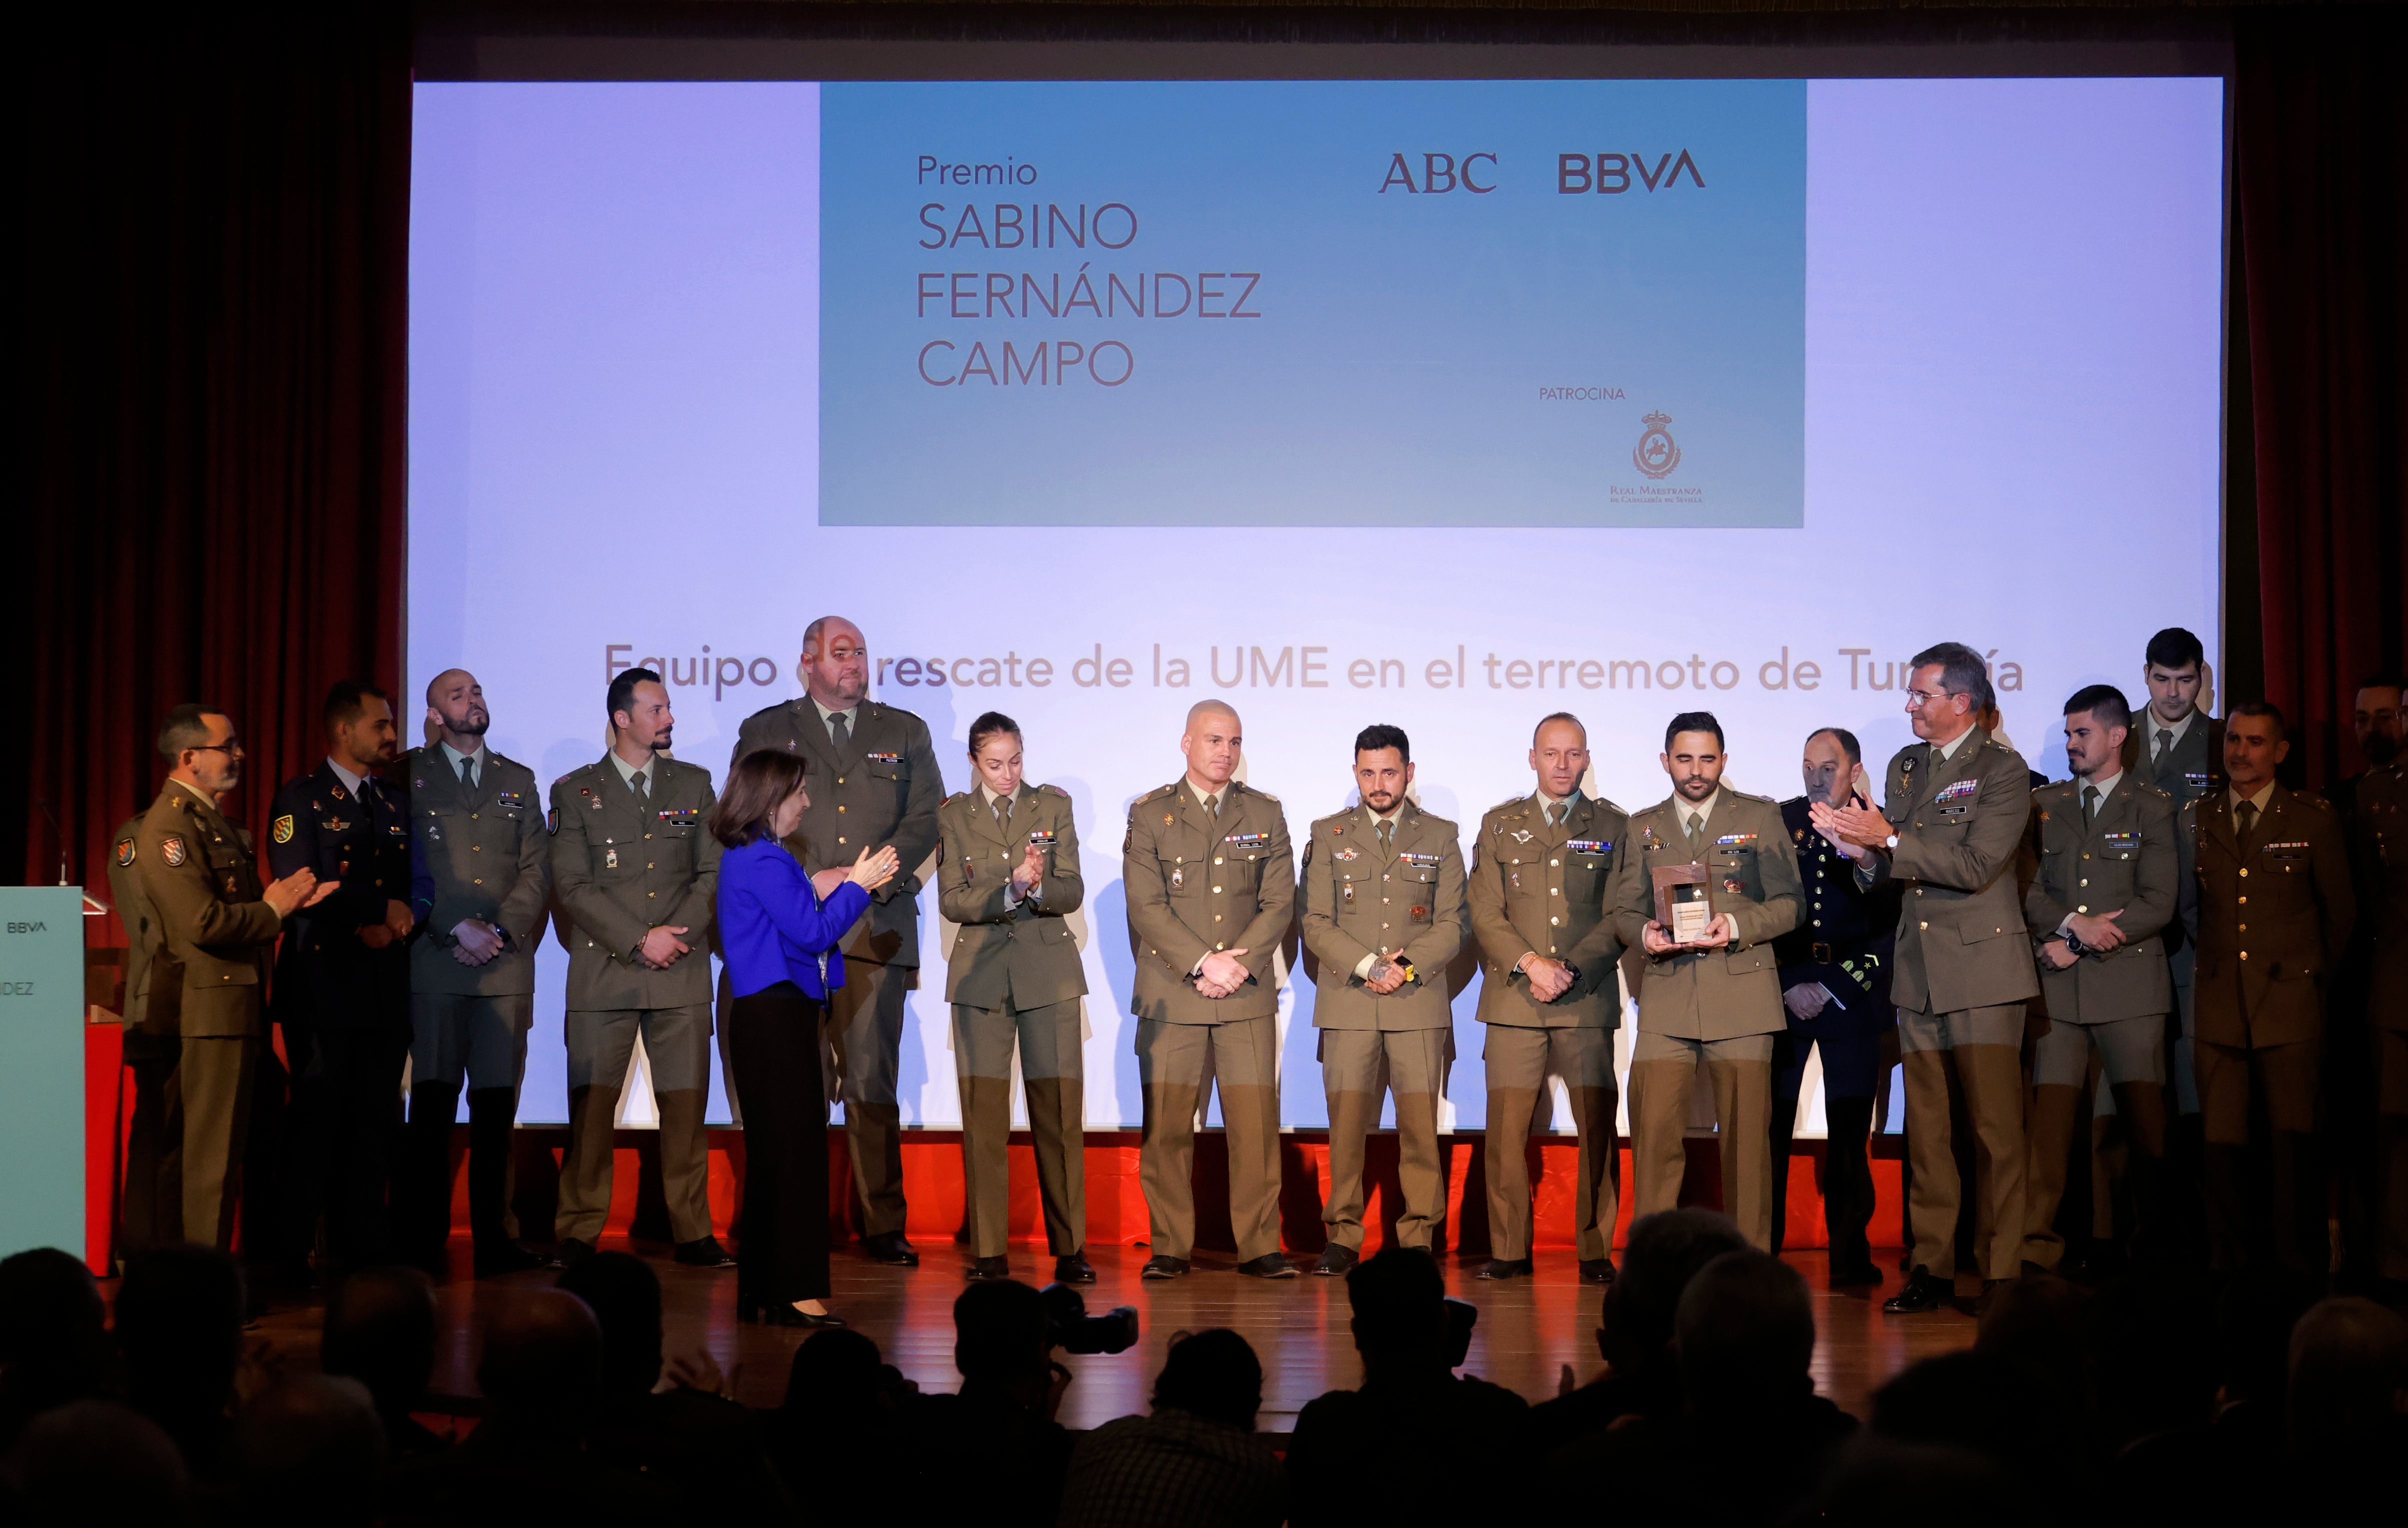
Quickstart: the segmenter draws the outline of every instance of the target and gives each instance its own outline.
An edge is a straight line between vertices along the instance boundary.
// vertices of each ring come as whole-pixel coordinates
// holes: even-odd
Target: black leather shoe
[[[499,1243],[478,1247],[474,1255],[474,1276],[480,1278],[501,1276],[545,1266],[549,1260],[514,1241],[506,1240]]]
[[[1492,1259],[1473,1275],[1477,1279],[1498,1281],[1531,1276],[1534,1271],[1532,1259]]]
[[[1141,1278],[1151,1280],[1167,1280],[1186,1276],[1191,1269],[1188,1260],[1162,1255],[1158,1255],[1149,1259],[1141,1270]]]
[[[562,1269],[572,1267],[593,1254],[595,1249],[592,1244],[578,1238],[566,1238],[559,1241],[550,1261],[550,1266]]]
[[[736,1266],[737,1260],[725,1251],[713,1235],[708,1235],[697,1240],[677,1244],[673,1259],[680,1264],[706,1268],[730,1268]]]
[[[861,1245],[865,1256],[871,1261],[890,1266],[917,1267],[920,1262],[920,1255],[899,1232],[865,1237]]]
[[[1242,1276],[1265,1279],[1285,1279],[1298,1276],[1298,1270],[1280,1253],[1272,1252],[1239,1264],[1236,1271]]]
[[[1351,1271],[1359,1261],[1358,1254],[1343,1247],[1333,1244],[1326,1247],[1312,1270],[1317,1276],[1342,1276]]]
[[[965,1269],[966,1279],[972,1282],[1008,1280],[1010,1276],[1008,1258],[1001,1256],[976,1259]]]
[[[1868,1261],[1854,1266],[1843,1265],[1835,1267],[1830,1271],[1828,1281],[1829,1289],[1843,1289],[1878,1287],[1885,1282],[1885,1276],[1880,1268]]]
[[[1082,1252],[1076,1252],[1056,1258],[1054,1275],[1054,1281],[1066,1284],[1094,1284],[1096,1280],[1096,1272]]]
[[[1612,1285],[1617,1276],[1616,1266],[1610,1258],[1591,1260],[1581,1260],[1578,1265],[1578,1273],[1581,1282],[1600,1285]]]
[[[1916,1265],[1900,1291],[1885,1302],[1882,1308],[1887,1314],[1919,1314],[1939,1310],[1954,1294],[1949,1284],[1934,1277],[1924,1265]]]

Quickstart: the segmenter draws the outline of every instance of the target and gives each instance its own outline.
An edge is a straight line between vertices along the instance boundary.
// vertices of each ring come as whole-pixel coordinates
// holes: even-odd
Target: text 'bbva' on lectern
[[[33,1247],[56,1247],[82,1258],[86,1251],[84,1099],[85,921],[81,888],[70,887],[0,887],[0,1257]]]

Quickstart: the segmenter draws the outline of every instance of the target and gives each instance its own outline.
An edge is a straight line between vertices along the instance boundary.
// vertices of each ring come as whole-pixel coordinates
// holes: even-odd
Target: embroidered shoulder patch
[[[548,812],[546,817],[546,827],[548,834],[556,834],[559,825],[560,814],[556,806]]]
[[[272,835],[274,842],[280,844],[290,843],[294,835],[295,828],[295,820],[293,814],[288,814],[277,816],[272,826]]]
[[[164,863],[171,868],[181,866],[188,859],[186,847],[180,836],[171,836],[163,839],[161,845],[161,854]]]
[[[118,842],[115,847],[117,863],[121,868],[131,867],[136,860],[136,841],[130,836]]]

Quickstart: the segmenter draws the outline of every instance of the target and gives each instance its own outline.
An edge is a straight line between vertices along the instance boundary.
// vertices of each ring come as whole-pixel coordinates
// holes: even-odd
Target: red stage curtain
[[[27,778],[22,863],[31,881],[55,880],[64,846],[69,877],[102,887],[111,830],[153,796],[164,771],[150,747],[160,715],[178,701],[207,699],[230,710],[251,755],[233,814],[258,829],[276,787],[320,757],[319,702],[337,677],[397,680],[403,630],[406,287],[410,85],[408,8],[370,4],[246,16],[224,7],[79,16],[69,35],[20,53],[23,357],[31,415],[18,552],[33,677],[31,712],[13,741]]]
[[[2403,537],[2403,484],[2408,484],[2408,394],[2401,371],[2408,353],[2408,244],[2401,238],[2408,180],[2408,27],[2396,8],[2371,7],[2278,7],[2242,13],[2235,22],[2234,177],[2242,238],[2232,278],[2245,283],[2248,405],[2252,414],[2266,695],[2293,720],[2293,762],[2311,787],[2364,769],[2348,721],[2358,682],[2408,656],[2408,537]]]

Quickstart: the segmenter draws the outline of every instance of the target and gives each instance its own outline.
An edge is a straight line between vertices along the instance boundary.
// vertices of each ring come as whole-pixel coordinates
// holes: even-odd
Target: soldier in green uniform
[[[2279,785],[2273,772],[2288,750],[2282,714],[2272,705],[2252,701],[2231,708],[2225,723],[2224,789],[2186,805],[2180,831],[2183,918],[2197,945],[2197,1062],[2205,1146],[2204,1172],[2212,1262],[2220,1270],[2253,1261],[2260,1248],[2304,1277],[2321,1280],[2329,1261],[2327,1199],[2315,1145],[2327,988],[2352,934],[2355,899],[2341,823],[2327,802]],[[2272,1167],[2265,1202],[2257,1202],[2248,1168],[2253,1099],[2270,1126]]]
[[[1771,1239],[1770,1112],[1774,1043],[1787,1026],[1773,942],[1799,925],[1804,901],[1796,851],[1777,801],[1724,786],[1725,740],[1718,720],[1710,713],[1691,712],[1671,718],[1660,760],[1673,785],[1672,797],[1630,817],[1611,898],[1623,943],[1646,952],[1629,1082],[1635,1216],[1675,1208],[1685,1164],[1685,1133],[1696,1071],[1705,1067],[1715,1102],[1726,1210],[1757,1249],[1770,1249]],[[1712,920],[1701,939],[1684,944],[1658,918],[1653,872],[1659,867],[1701,864],[1706,873]]]
[[[1014,1051],[1019,1054],[1048,1239],[1060,1283],[1093,1283],[1096,1272],[1084,1258],[1082,997],[1087,990],[1079,947],[1066,918],[1084,901],[1074,814],[1066,790],[1024,782],[1022,735],[1011,718],[989,711],[971,723],[968,744],[977,785],[940,806],[939,907],[958,928],[946,959],[963,1130],[964,1171],[974,1280],[1008,1278],[1010,1090]]]
[[[777,749],[805,759],[810,802],[788,848],[810,873],[852,868],[863,849],[894,847],[902,871],[872,895],[870,911],[841,943],[847,980],[829,997],[825,1074],[843,1102],[853,1181],[862,1212],[862,1249],[874,1262],[915,1266],[920,1259],[907,1238],[897,1085],[907,992],[918,983],[920,871],[939,843],[937,811],[946,790],[928,728],[917,714],[867,699],[868,655],[860,628],[841,617],[824,615],[805,628],[800,665],[807,696],[756,712],[742,724],[730,763],[759,748]]]
[[[181,1045],[172,1027],[164,1031],[147,1022],[148,986],[160,935],[158,916],[142,887],[137,845],[142,818],[137,815],[122,824],[113,837],[113,851],[108,873],[115,909],[128,937],[122,1002],[122,1061],[135,1074],[134,1105],[126,1134],[123,1184],[115,1242],[121,1255],[180,1242],[179,1119],[168,1114],[169,1086]]]
[[[2018,870],[2027,853],[2032,786],[2025,760],[1976,725],[1975,715],[1996,705],[1982,655],[1961,643],[1941,643],[1912,659],[1906,707],[1918,742],[1898,752],[1887,769],[1884,807],[1815,804],[1811,822],[1856,859],[1858,883],[1869,888],[1895,879],[1903,886],[1892,989],[1899,1015],[1912,1189],[1913,1269],[1905,1287],[1883,1307],[1893,1315],[1932,1311],[1954,1292],[1956,1228],[1966,1188],[1957,1171],[1950,1108],[1960,1098],[1974,1138],[1975,1261],[1986,1290],[2018,1275],[2025,1232],[2026,1103],[2021,1057],[2028,1001],[2040,992],[2023,913]]]
[[[708,1089],[712,985],[707,951],[714,917],[720,845],[705,825],[715,800],[710,771],[667,757],[674,722],[666,690],[653,670],[630,668],[614,678],[606,698],[614,745],[603,758],[560,778],[551,789],[551,872],[560,913],[559,933],[570,951],[566,1021],[571,1122],[561,1175],[555,1229],[564,1265],[589,1254],[608,1218],[612,1189],[615,1120],[636,1039],[641,1033],[658,1113],[663,1186],[679,1261],[706,1268],[735,1265],[712,1233],[708,1197],[708,1149],[703,1117]]]
[[[2128,737],[2125,763],[2135,778],[2167,793],[2177,811],[2192,800],[2223,787],[2224,723],[2202,709],[2210,690],[2203,645],[2194,632],[2172,627],[2153,635],[2144,651],[2143,679],[2150,699]],[[2179,918],[2165,929],[2169,975],[2173,989],[2176,1038],[2171,1049],[2174,1113],[2186,1120],[2183,1134],[2191,1219],[2197,1220],[2199,1100],[2194,1056],[2193,986],[2196,951]]]
[[[1364,728],[1354,741],[1354,773],[1361,805],[1314,822],[1302,858],[1302,939],[1319,965],[1313,1017],[1328,1109],[1330,1189],[1324,1214],[1329,1238],[1315,1273],[1343,1276],[1358,1262],[1363,1235],[1365,1146],[1389,1091],[1395,1095],[1403,1209],[1395,1228],[1399,1246],[1427,1249],[1445,1217],[1447,1182],[1438,1134],[1438,1111],[1454,1049],[1446,968],[1469,934],[1465,876],[1456,824],[1424,812],[1406,795],[1413,777],[1408,737],[1394,726]]]
[[[484,745],[491,715],[474,674],[455,668],[437,675],[426,688],[427,721],[437,733],[434,745],[412,750],[402,762],[411,793],[411,901],[423,931],[411,950],[412,1088],[409,1107],[409,1156],[395,1199],[408,1209],[403,1238],[407,1257],[439,1267],[451,1225],[452,1132],[465,1077],[470,1114],[468,1169],[474,1271],[480,1278],[537,1266],[544,1260],[518,1244],[519,1228],[509,1202],[511,1144],[533,1007],[535,959],[550,889],[549,841],[538,782],[531,769]]]
[[[1140,1178],[1149,1209],[1151,1254],[1141,1276],[1161,1280],[1187,1275],[1196,1234],[1192,1174],[1196,1120],[1211,1088],[1218,1088],[1227,1151],[1230,1213],[1241,1274],[1267,1278],[1295,1277],[1279,1243],[1280,1141],[1276,956],[1292,922],[1297,878],[1280,800],[1235,779],[1244,742],[1240,718],[1226,702],[1207,699],[1192,707],[1180,742],[1187,765],[1182,780],[1141,795],[1129,807],[1122,870],[1135,969],[1132,1008],[1143,1100]]]
[[[1555,713],[1537,724],[1529,754],[1537,788],[1491,809],[1482,819],[1469,872],[1468,908],[1484,973],[1478,1017],[1488,1027],[1483,1050],[1487,1089],[1487,1175],[1492,1257],[1478,1276],[1495,1280],[1531,1273],[1532,1192],[1526,1145],[1550,1074],[1564,1081],[1579,1142],[1574,1213],[1579,1276],[1594,1284],[1612,1281],[1611,1241],[1618,1210],[1618,1129],[1612,1034],[1621,1021],[1616,963],[1623,948],[1606,900],[1627,818],[1617,805],[1585,796],[1580,786],[1590,762],[1584,728],[1570,714]]]
[[[261,1039],[262,997],[271,951],[286,919],[333,895],[338,887],[304,869],[263,887],[251,835],[222,815],[222,801],[240,782],[244,754],[230,718],[215,706],[189,702],[169,712],[159,735],[158,750],[172,765],[165,784],[135,834],[134,861],[158,926],[144,990],[145,1026],[180,1041],[163,1114],[179,1120],[180,1230],[184,1240],[224,1248],[231,1243],[256,1054]]]
[[[2137,1251],[2161,1251],[2160,1167],[2165,1148],[2165,1031],[2173,998],[2162,935],[2176,915],[2179,888],[2174,802],[2166,792],[2137,777],[2124,763],[2131,715],[2121,691],[2101,684],[2080,690],[2066,702],[2064,728],[2071,780],[2035,790],[2039,867],[2025,895],[2025,915],[2035,947],[2048,1024],[2034,1046],[2023,1261],[2054,1272],[2061,1264],[2066,1245],[2056,1225],[2093,1053],[2099,1057],[2129,1135],[2133,1236]]]

